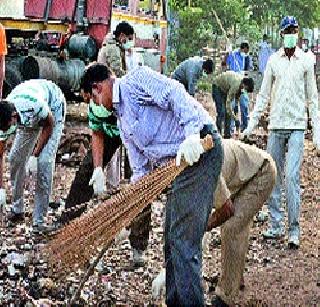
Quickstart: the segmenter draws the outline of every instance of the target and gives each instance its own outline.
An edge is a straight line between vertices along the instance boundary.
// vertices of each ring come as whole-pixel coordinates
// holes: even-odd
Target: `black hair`
[[[206,70],[208,74],[211,74],[213,71],[213,61],[210,59],[208,59],[204,61],[202,66],[203,70]]]
[[[263,40],[267,40],[268,39],[268,35],[267,34],[263,34]]]
[[[122,33],[128,36],[130,35],[134,35],[134,30],[132,26],[128,23],[124,21],[123,21],[117,25],[115,31],[113,33],[116,39],[119,38],[120,34]]]
[[[254,82],[252,78],[243,78],[242,82],[247,88],[247,92],[252,93],[254,89]]]
[[[80,88],[84,91],[82,92],[92,94],[92,87],[94,83],[103,81],[109,79],[112,74],[112,71],[105,64],[97,63],[90,66],[85,70],[84,74],[81,79]]]
[[[247,42],[243,42],[242,44],[241,42],[240,49],[245,49],[245,48],[249,49],[249,44]]]
[[[5,100],[1,100],[0,103],[0,130],[7,130],[5,129],[9,128],[9,123],[11,120],[12,115],[15,111],[15,108],[13,104]]]

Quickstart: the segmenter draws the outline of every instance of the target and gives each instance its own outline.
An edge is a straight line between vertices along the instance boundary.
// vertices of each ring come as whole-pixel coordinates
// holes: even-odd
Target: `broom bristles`
[[[164,166],[159,168],[145,176],[135,183],[130,185],[118,194],[112,197],[97,207],[90,210],[61,229],[46,246],[44,251],[50,264],[55,268],[55,273],[68,273],[77,269],[84,269],[91,258],[96,256],[101,248],[112,243],[116,235],[124,227],[129,226],[134,219],[144,208],[158,197],[184,169],[185,165],[177,167],[174,159]]]
[[[134,219],[144,208],[158,197],[186,167],[186,162],[177,168],[175,159],[172,159],[165,165],[156,169],[133,184],[126,187],[118,194],[112,197],[71,222],[56,233],[52,240],[45,246],[44,251],[53,273],[62,277],[68,273],[80,269],[85,269],[91,259],[97,256],[101,250],[112,243],[117,233],[119,233],[123,227],[129,226]],[[211,136],[207,136],[201,143],[206,151],[213,147],[213,141]]]

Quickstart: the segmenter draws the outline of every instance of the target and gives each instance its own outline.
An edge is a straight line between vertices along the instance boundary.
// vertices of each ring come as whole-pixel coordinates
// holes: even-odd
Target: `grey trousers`
[[[33,214],[33,224],[38,225],[43,223],[47,212],[52,186],[53,174],[56,154],[61,137],[64,124],[60,120],[60,122],[55,123],[52,134],[49,139],[38,158],[38,167],[36,185],[34,202],[35,204]],[[32,153],[41,129],[40,128],[26,128],[22,126],[18,128],[9,156],[11,179],[13,190],[12,208],[13,207],[13,212],[20,213],[24,212],[24,201],[23,196],[26,173],[25,168],[27,162]]]

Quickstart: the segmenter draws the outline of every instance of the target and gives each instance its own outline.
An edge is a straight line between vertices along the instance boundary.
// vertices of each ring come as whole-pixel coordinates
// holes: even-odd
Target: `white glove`
[[[247,138],[251,135],[251,131],[248,130],[248,128],[246,129],[241,133],[240,138],[240,139],[244,139],[246,136]]]
[[[186,162],[191,166],[199,160],[201,155],[204,151],[204,149],[200,141],[200,134],[195,134],[187,137],[180,145],[177,153],[176,160],[176,165],[180,167],[181,161],[181,157],[183,156]]]
[[[164,292],[166,280],[166,270],[164,267],[159,273],[152,283],[152,295],[153,299],[155,299],[159,298],[162,292]]]
[[[6,190],[2,188],[0,190],[0,205],[6,205]]]
[[[102,167],[96,167],[94,170],[93,174],[89,182],[89,185],[93,185],[94,193],[96,195],[101,195],[106,189],[106,184],[105,177],[103,172]]]
[[[120,231],[121,232],[117,234],[115,238],[115,244],[117,245],[121,243],[123,241],[128,238],[131,233],[131,229],[127,230],[125,227]]]
[[[25,170],[26,168],[26,173],[27,175],[32,174],[36,174],[37,172],[37,157],[33,156],[30,156],[30,157],[27,162],[26,165]]]

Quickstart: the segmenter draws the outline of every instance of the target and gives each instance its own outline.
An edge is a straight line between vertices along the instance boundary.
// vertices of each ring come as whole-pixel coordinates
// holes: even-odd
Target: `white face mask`
[[[296,47],[298,40],[298,34],[284,34],[284,47],[287,48],[291,49],[295,47]]]
[[[246,57],[248,55],[244,52],[242,52],[240,53],[242,57]]]
[[[134,41],[132,40],[128,40],[127,42],[122,45],[122,46],[125,50],[132,49],[134,46]]]

